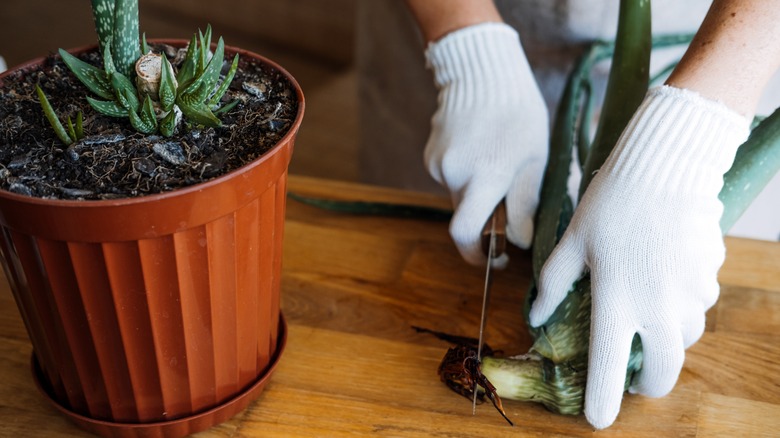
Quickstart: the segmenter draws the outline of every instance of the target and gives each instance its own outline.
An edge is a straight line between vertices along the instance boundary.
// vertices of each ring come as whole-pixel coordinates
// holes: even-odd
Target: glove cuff
[[[628,179],[633,184],[697,193],[718,192],[723,184],[723,176],[732,165],[738,148],[748,138],[750,121],[719,102],[707,99],[695,92],[668,86],[661,86],[650,90],[626,128],[606,163],[604,169]]]
[[[443,105],[459,108],[466,107],[478,101],[480,105],[516,102],[523,91],[538,88],[531,69],[521,45],[518,33],[507,24],[491,22],[469,26],[450,33],[439,40],[429,44],[426,53],[427,67],[433,70],[435,83],[438,89],[452,91],[444,97]]]

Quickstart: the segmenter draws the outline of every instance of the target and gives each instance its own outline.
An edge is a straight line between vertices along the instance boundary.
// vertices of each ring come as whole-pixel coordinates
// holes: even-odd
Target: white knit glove
[[[531,245],[534,214],[538,203],[539,189],[547,157],[549,125],[546,106],[521,46],[517,32],[507,25],[500,23],[484,23],[460,29],[429,45],[426,54],[429,67],[433,69],[435,82],[439,90],[438,108],[433,116],[431,133],[424,152],[424,161],[431,176],[450,191],[455,211],[450,226],[450,234],[465,260],[472,264],[483,264],[486,260],[480,248],[481,230],[497,204],[506,197],[507,215],[507,238],[524,249]],[[497,265],[505,264],[507,260],[503,258]]]
[[[636,332],[640,335],[644,353],[642,370],[635,376],[629,391],[653,397],[665,396],[673,388],[683,365],[684,349],[696,342],[704,331],[705,313],[716,301],[719,294],[718,271],[724,260],[725,250],[719,222],[724,207],[717,197],[723,185],[723,175],[732,165],[737,148],[747,139],[750,122],[722,105],[706,99],[693,92],[665,86],[651,90],[623,133],[617,145],[585,193],[564,236],[543,268],[540,278],[540,293],[530,312],[530,324],[537,327],[545,322],[587,267],[591,270],[592,306],[588,377],[585,398],[585,413],[589,422],[598,429],[611,425],[619,412],[632,338]]]

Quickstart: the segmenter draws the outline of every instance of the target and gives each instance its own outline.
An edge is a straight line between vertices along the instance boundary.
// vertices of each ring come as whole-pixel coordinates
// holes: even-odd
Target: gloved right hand
[[[507,209],[507,238],[521,248],[528,248],[532,242],[534,216],[538,201],[540,187],[548,152],[549,125],[547,108],[521,46],[517,32],[504,23],[483,23],[457,30],[430,44],[426,52],[427,64],[433,71],[436,86],[439,90],[437,110],[432,118],[430,135],[424,151],[425,164],[432,177],[450,191],[455,212],[450,225],[450,233],[464,260],[479,266],[487,261],[480,248],[481,231],[497,204],[505,197]],[[507,263],[505,259],[497,262],[498,266]]]
[[[565,233],[541,271],[539,293],[529,315],[531,325],[537,327],[545,323],[586,269],[590,270],[592,303],[588,370],[584,410],[589,423],[600,429],[612,424],[619,412],[633,337],[637,334],[642,338],[643,367],[633,378],[629,391],[655,397],[663,396],[672,390],[683,366],[685,349],[697,341],[704,332],[706,311],[716,302],[719,292],[717,273],[725,258],[725,248],[719,223],[724,208],[718,196],[723,186],[723,176],[732,164],[738,148],[748,138],[750,121],[721,103],[707,99],[692,91],[663,85],[650,91],[624,131],[615,147],[587,189]]]

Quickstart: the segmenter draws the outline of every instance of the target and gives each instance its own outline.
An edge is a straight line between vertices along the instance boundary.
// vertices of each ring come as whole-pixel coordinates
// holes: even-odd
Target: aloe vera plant
[[[597,43],[585,54],[571,74],[559,108],[551,143],[550,157],[542,186],[533,249],[534,282],[527,295],[525,314],[527,320],[530,306],[537,294],[535,286],[542,267],[567,226],[573,212],[572,203],[567,194],[567,183],[573,148],[577,147],[585,176],[580,193],[586,188],[593,170],[599,168],[647,91],[650,49],[654,43],[662,45],[681,41],[675,37],[651,39],[649,3],[622,0],[616,45]],[[449,350],[439,369],[440,378],[456,391],[470,399],[476,387],[475,383],[485,379],[495,391],[487,390],[485,395],[501,410],[500,398],[539,402],[552,411],[564,414],[580,414],[583,410],[588,361],[591,301],[589,276],[585,275],[576,282],[564,301],[544,325],[537,328],[529,327],[534,342],[527,354],[511,357],[492,357],[488,353],[476,367],[476,344],[464,343]],[[721,228],[724,233],[729,229],[780,168],[780,109],[754,128],[749,138],[740,148],[732,168],[725,176],[720,198],[724,205]],[[614,52],[614,57],[601,118],[593,143],[588,142],[582,133],[589,108],[583,97],[588,95],[587,76],[590,65]],[[630,384],[632,377],[642,366],[642,351],[640,338],[635,335],[626,372],[626,388]]]
[[[234,57],[230,68],[220,84],[220,79],[224,58],[224,42],[220,37],[212,55],[211,50],[212,27],[207,26],[205,33],[199,32],[192,37],[183,61],[177,73],[165,55],[155,54],[150,51],[144,37],[139,39],[138,10],[138,0],[92,0],[92,9],[102,57],[102,68],[89,64],[61,49],[59,53],[70,70],[96,97],[87,97],[90,106],[101,114],[113,117],[126,117],[137,131],[146,134],[159,132],[165,136],[173,135],[182,117],[197,125],[212,127],[220,126],[221,122],[216,115],[230,110],[237,104],[237,100],[223,106],[221,101],[238,68],[238,54]],[[52,124],[56,132],[59,128]]]

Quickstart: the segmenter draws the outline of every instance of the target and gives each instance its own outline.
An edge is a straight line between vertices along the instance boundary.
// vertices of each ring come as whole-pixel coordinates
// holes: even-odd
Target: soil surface
[[[164,192],[210,180],[240,167],[260,156],[276,144],[292,126],[297,112],[297,96],[290,82],[279,73],[247,57],[240,58],[238,71],[223,99],[223,104],[237,99],[240,103],[235,108],[220,116],[223,126],[216,128],[187,125],[186,117],[174,136],[144,135],[134,130],[127,118],[111,118],[98,113],[87,103],[86,96],[93,96],[68,69],[58,55],[52,55],[39,68],[12,73],[0,80],[0,189],[31,196],[53,199],[95,200],[134,197]],[[78,110],[83,112],[84,139],[67,146],[62,143],[45,117],[35,90],[35,84],[39,84],[65,127],[69,116],[75,121]],[[170,46],[155,45],[155,51],[167,54],[174,66],[177,50]],[[98,53],[87,53],[80,58],[97,66],[101,65]],[[226,51],[222,74],[226,73],[234,54]]]

